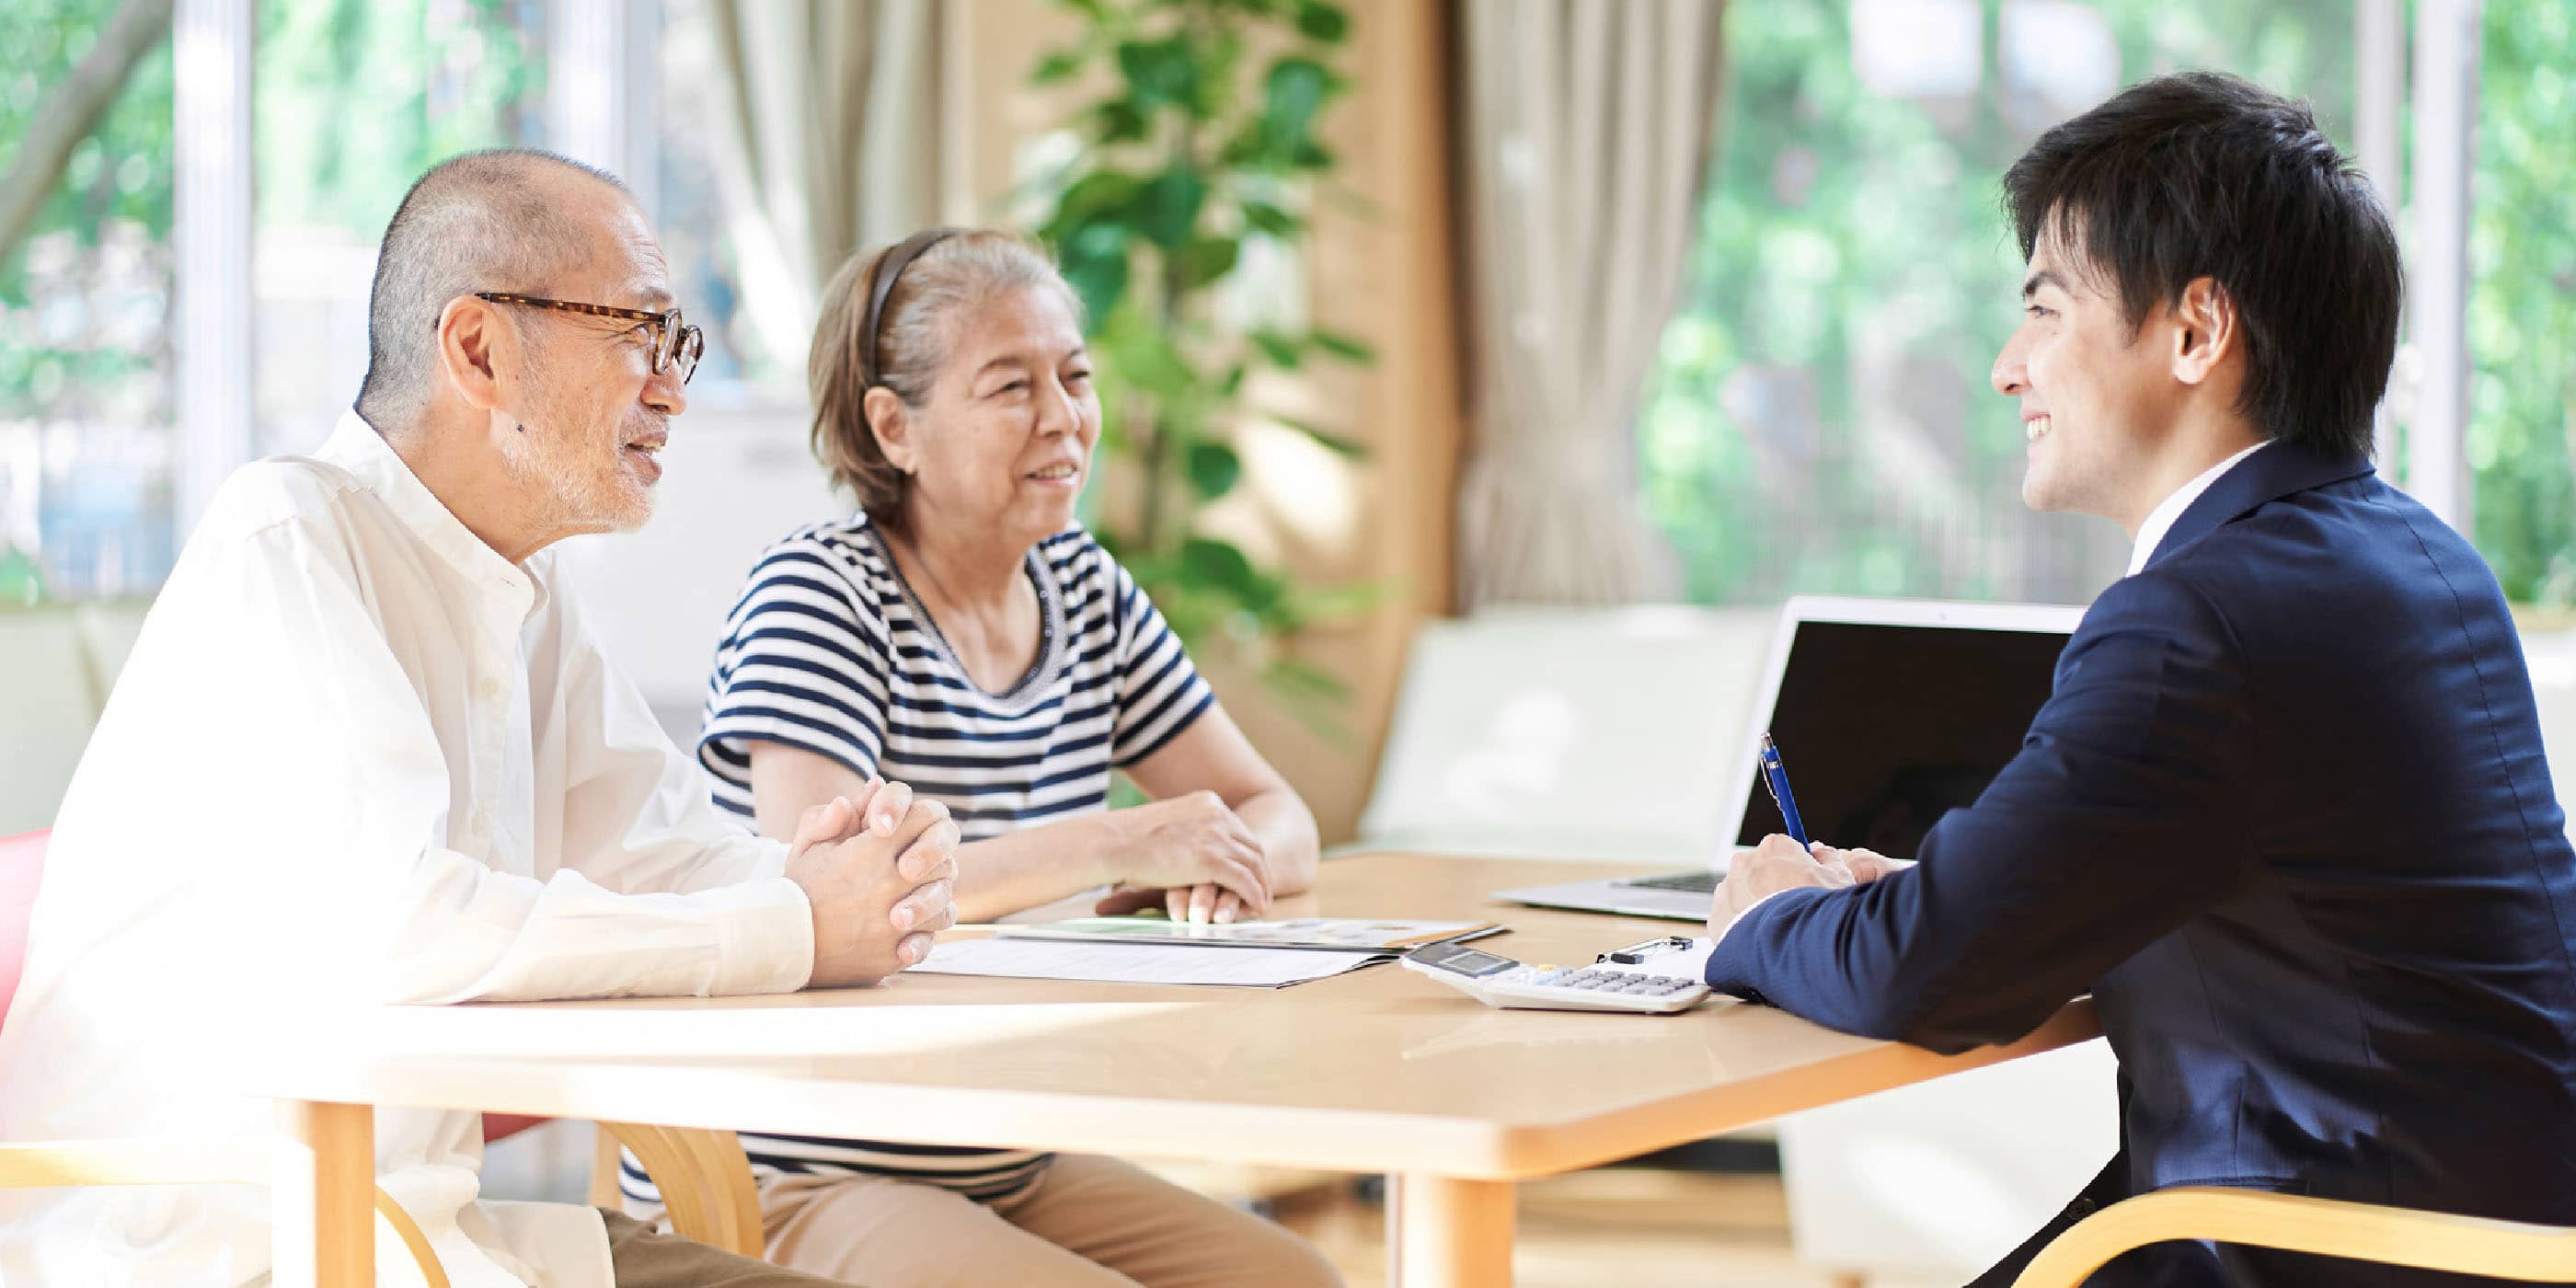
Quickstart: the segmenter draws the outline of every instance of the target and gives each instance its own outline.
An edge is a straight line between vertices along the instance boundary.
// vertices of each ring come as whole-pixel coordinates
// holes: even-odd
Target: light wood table
[[[331,1040],[266,1061],[258,1089],[279,1098],[287,1143],[277,1194],[279,1283],[367,1284],[373,1239],[367,1184],[372,1105],[413,1105],[719,1128],[1183,1158],[1389,1174],[1397,1181],[1390,1230],[1400,1282],[1409,1287],[1509,1284],[1515,1182],[1585,1168],[1834,1102],[2087,1040],[2098,1032],[2089,1003],[2075,1002],[2022,1042],[1956,1057],[1833,1033],[1770,1008],[1727,1001],[1671,1017],[1496,1010],[1390,965],[1278,990],[1137,986],[912,975],[877,988],[762,997],[386,1009],[334,1028]],[[1481,944],[1530,962],[1586,963],[1600,950],[1685,928],[1677,923],[1498,906],[1488,890],[1618,872],[1598,865],[1380,854],[1327,861],[1317,893],[1281,903],[1278,914],[1501,919],[1513,929]]]

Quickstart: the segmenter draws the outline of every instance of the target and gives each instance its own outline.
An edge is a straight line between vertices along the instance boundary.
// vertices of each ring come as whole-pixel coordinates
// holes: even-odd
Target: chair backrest
[[[1602,859],[1687,865],[1706,862],[1731,843],[1736,799],[1721,786],[1738,763],[1744,720],[1776,624],[1777,610],[1656,606],[1609,609],[1503,609],[1425,625],[1415,637],[1371,799],[1359,825],[1360,843],[1375,848]]]
[[[30,918],[50,832],[42,831],[0,838],[0,1023],[4,1023],[23,969]]]

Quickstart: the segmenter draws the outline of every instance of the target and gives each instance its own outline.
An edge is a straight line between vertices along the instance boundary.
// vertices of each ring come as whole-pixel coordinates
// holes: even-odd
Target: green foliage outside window
[[[172,60],[166,37],[136,65],[97,129],[76,145],[19,247],[0,249],[0,419],[71,420],[118,414],[168,417],[166,317],[173,194]],[[0,173],[11,172],[42,104],[80,62],[116,7],[114,0],[57,0],[48,4],[0,6]],[[138,284],[159,287],[143,299],[109,301],[93,293]],[[145,310],[149,316],[110,318],[119,302]]]
[[[1768,601],[1798,591],[2086,601],[2124,565],[2125,540],[2100,520],[2024,514],[2018,495],[2025,441],[2010,404],[1986,387],[1991,363],[2017,320],[2020,262],[1997,204],[2000,174],[2046,123],[2008,91],[1999,53],[2005,5],[1984,0],[1981,72],[1972,95],[1932,104],[1875,93],[1854,72],[1851,0],[1769,0],[1728,7],[1726,113],[1688,294],[1667,332],[1639,425],[1641,497],[1678,554],[1690,598],[1704,602]],[[2568,470],[2576,385],[2576,73],[2569,10],[2558,0],[2488,0],[2472,249],[2473,414],[2465,445],[2475,472],[2474,535],[2513,598],[2563,603],[2576,596],[2576,491]],[[2118,48],[2120,84],[2186,66],[2226,69],[2313,101],[2323,126],[2351,148],[2353,14],[2345,0],[2108,0],[2094,6]]]
[[[377,239],[400,197],[430,164],[457,152],[532,139],[543,93],[541,51],[525,32],[542,7],[515,0],[470,0],[444,7],[427,0],[260,0],[257,15],[255,138],[260,222],[264,225],[330,225]]]
[[[2486,0],[2470,250],[2469,341],[2472,361],[2471,408],[2465,447],[2475,477],[2472,519],[2476,542],[2514,600],[2563,607],[2576,602],[2576,482],[2569,471],[2576,441],[2576,59],[2576,13],[2562,0]]]

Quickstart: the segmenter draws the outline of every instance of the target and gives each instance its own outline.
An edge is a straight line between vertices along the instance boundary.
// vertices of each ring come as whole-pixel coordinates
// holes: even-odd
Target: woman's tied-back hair
[[[849,490],[872,521],[902,530],[911,479],[888,461],[863,413],[866,390],[883,383],[914,413],[926,408],[939,373],[950,357],[960,323],[993,299],[1032,287],[1056,290],[1079,320],[1080,300],[1037,246],[1008,232],[970,229],[939,240],[904,267],[883,306],[875,346],[884,370],[869,372],[864,324],[876,270],[892,246],[850,258],[826,285],[809,364],[809,389],[814,411],[810,445],[835,486]]]

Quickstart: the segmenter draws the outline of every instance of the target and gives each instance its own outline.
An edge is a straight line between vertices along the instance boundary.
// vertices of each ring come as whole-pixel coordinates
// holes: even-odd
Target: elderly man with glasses
[[[60,812],[34,913],[26,975],[0,1043],[0,1140],[261,1132],[269,1110],[204,1073],[209,1057],[367,1005],[639,995],[739,994],[868,983],[916,962],[951,921],[956,827],[937,804],[875,779],[806,813],[789,844],[747,836],[712,813],[698,769],[664,737],[635,690],[611,670],[545,548],[569,535],[635,528],[650,514],[661,450],[704,342],[673,306],[665,264],[637,207],[612,177],[545,153],[505,150],[446,161],[415,185],[388,226],[373,287],[369,370],[355,408],[312,457],[264,460],[235,474],[210,505],[149,617]],[[471,1113],[379,1110],[378,1184],[412,1214],[458,1285],[822,1284],[581,1208],[479,1201],[480,1123]],[[266,1195],[247,1187],[25,1191],[0,1206],[0,1282],[254,1284],[267,1278]],[[386,1283],[415,1281],[400,1252],[384,1260]]]

